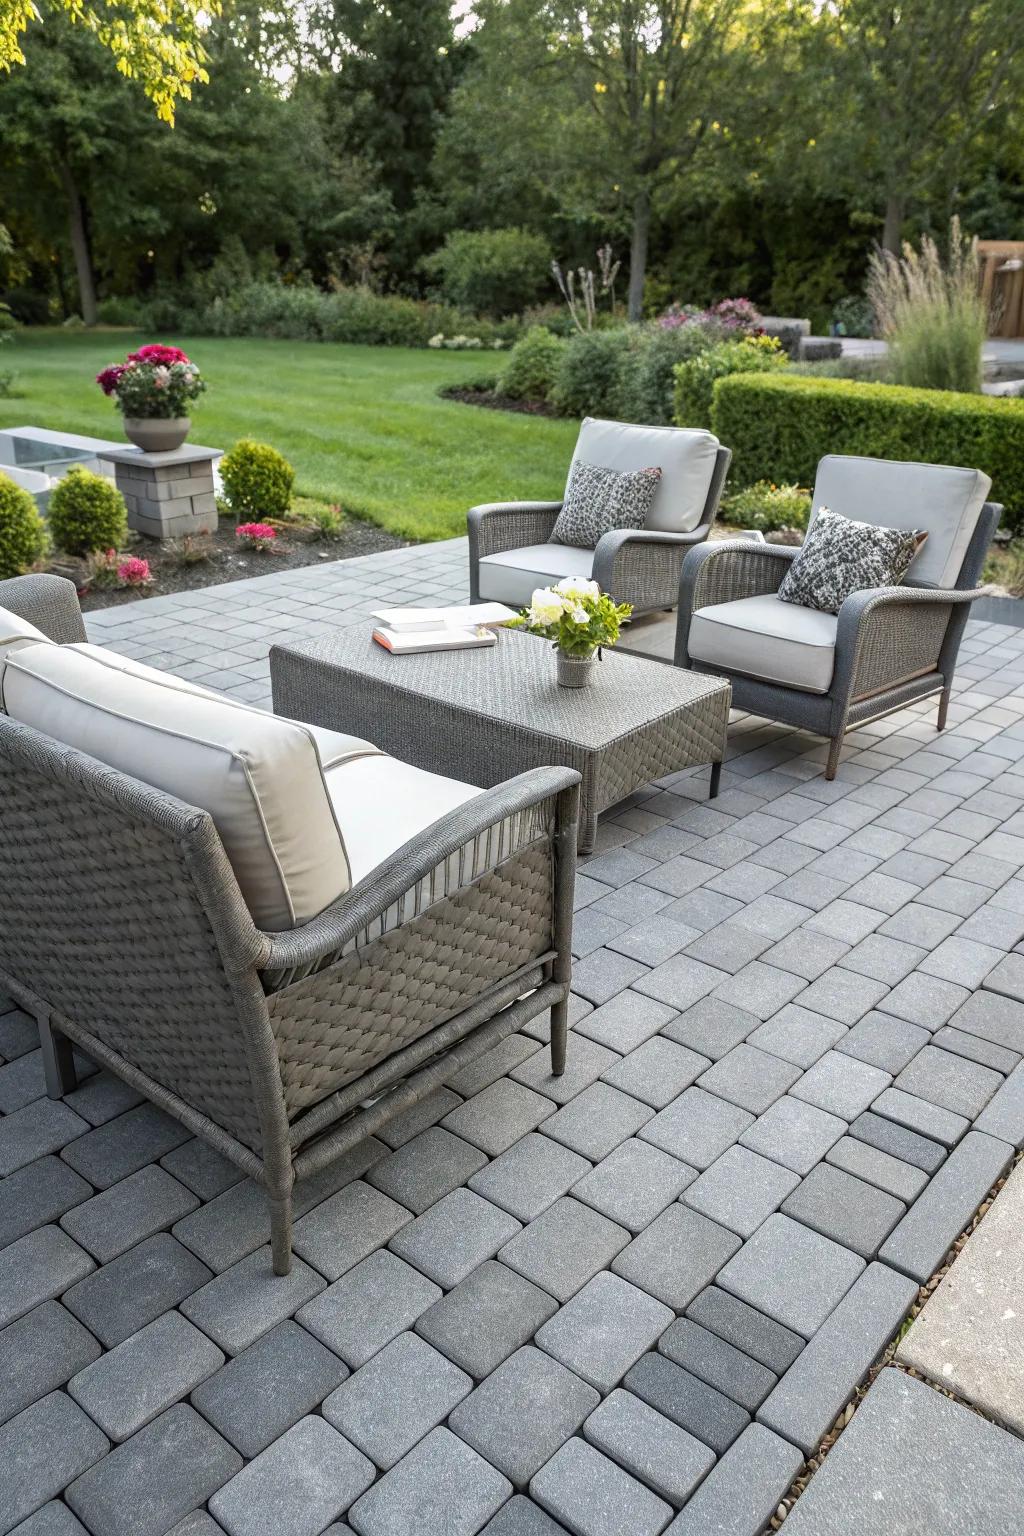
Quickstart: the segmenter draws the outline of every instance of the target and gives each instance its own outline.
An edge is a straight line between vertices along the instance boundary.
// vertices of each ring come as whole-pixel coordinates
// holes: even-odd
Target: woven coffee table
[[[556,685],[553,649],[538,637],[502,629],[495,647],[397,656],[381,648],[361,626],[302,643],[273,646],[269,655],[274,707],[278,713],[368,739],[387,753],[424,769],[487,788],[530,768],[547,765],[569,766],[582,774],[580,852],[592,851],[598,815],[643,785],[692,766],[711,763],[710,796],[717,795],[730,701],[730,686],[724,681],[618,651],[605,651],[588,686],[577,690]]]

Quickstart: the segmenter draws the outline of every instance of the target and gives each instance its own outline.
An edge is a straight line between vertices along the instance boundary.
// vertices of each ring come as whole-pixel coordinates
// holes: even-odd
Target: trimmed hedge
[[[1024,400],[785,374],[743,374],[720,379],[713,388],[712,427],[718,438],[732,449],[732,482],[742,487],[763,479],[812,485],[818,460],[829,452],[975,467],[992,477],[992,498],[1005,506],[1003,525],[1016,533],[1024,528]]]

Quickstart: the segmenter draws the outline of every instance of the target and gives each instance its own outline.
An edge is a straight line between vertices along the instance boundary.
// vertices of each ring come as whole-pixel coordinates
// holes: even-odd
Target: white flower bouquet
[[[552,587],[534,590],[530,605],[509,624],[550,640],[562,654],[580,660],[590,659],[603,646],[614,645],[618,638],[621,625],[632,613],[632,605],[615,603],[611,597],[602,592],[597,582],[581,577],[567,577]]]

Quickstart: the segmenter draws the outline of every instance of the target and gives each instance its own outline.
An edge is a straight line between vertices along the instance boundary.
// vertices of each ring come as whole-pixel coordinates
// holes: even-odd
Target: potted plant
[[[568,577],[551,587],[534,591],[530,605],[510,624],[552,641],[557,654],[557,682],[563,687],[580,687],[589,682],[595,655],[600,659],[602,646],[614,645],[618,638],[621,625],[632,613],[632,605],[615,603],[611,597],[603,593],[596,582],[582,577]]]
[[[124,433],[130,442],[147,452],[167,452],[180,447],[187,437],[191,424],[187,411],[189,402],[199,397],[206,387],[198,368],[180,348],[151,343],[129,354],[124,363],[109,366],[97,375],[97,382],[105,394],[114,398],[123,414]]]

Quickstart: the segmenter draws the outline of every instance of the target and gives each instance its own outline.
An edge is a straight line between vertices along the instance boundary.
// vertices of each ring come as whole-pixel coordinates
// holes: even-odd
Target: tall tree
[[[1024,55],[1024,0],[827,0],[820,10],[820,33],[832,90],[838,84],[840,94],[823,126],[822,146],[828,160],[850,184],[866,182],[875,188],[884,222],[882,242],[887,250],[899,252],[903,226],[911,205],[941,198],[953,184],[963,155],[1015,96],[1014,72]]]
[[[683,182],[706,151],[721,143],[717,128],[728,111],[741,71],[740,45],[747,7],[743,0],[593,0],[585,5],[568,0],[490,0],[478,7],[482,23],[474,40],[476,58],[456,99],[456,115],[475,118],[484,186],[490,187],[489,169],[496,169],[498,186],[529,185],[514,164],[521,157],[564,219],[604,217],[608,225],[627,229],[630,243],[628,310],[632,320],[641,316],[653,216],[665,189]]]
[[[596,126],[595,147],[621,187],[631,216],[628,310],[630,320],[641,319],[653,207],[659,191],[690,168],[715,120],[722,114],[743,0],[597,0],[590,4],[559,5],[547,7],[564,39],[566,58],[577,65],[579,84],[587,94]]]
[[[12,211],[23,210],[48,237],[52,246],[71,251],[79,294],[78,310],[87,324],[95,323],[97,307],[95,244],[98,229],[124,234],[126,220],[134,216],[140,205],[122,195],[119,209],[111,198],[103,214],[96,208],[105,188],[124,187],[129,177],[129,147],[143,165],[150,154],[149,135],[168,135],[170,130],[156,121],[141,92],[120,75],[94,36],[62,19],[53,18],[36,44],[31,66],[0,81],[0,157],[7,204]]]

